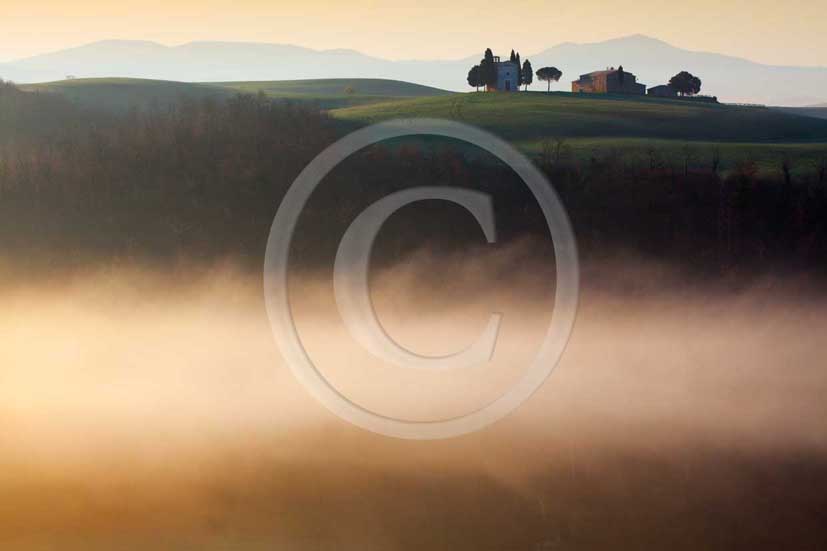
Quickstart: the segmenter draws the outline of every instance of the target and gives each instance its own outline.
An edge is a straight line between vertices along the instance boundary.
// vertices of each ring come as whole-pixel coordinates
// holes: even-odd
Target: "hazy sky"
[[[220,40],[289,43],[315,48],[353,48],[372,55],[390,58],[458,58],[479,53],[487,45],[500,52],[515,47],[525,56],[564,41],[591,42],[640,32],[688,49],[725,53],[768,63],[827,66],[827,33],[823,32],[827,14],[827,0],[694,0],[687,2],[666,2],[662,0],[630,0],[622,3],[599,0],[515,0],[487,3],[477,0],[416,0],[401,2],[370,0],[303,0],[299,1],[257,0],[0,0],[0,62],[110,38],[151,40],[171,45],[197,40]]]

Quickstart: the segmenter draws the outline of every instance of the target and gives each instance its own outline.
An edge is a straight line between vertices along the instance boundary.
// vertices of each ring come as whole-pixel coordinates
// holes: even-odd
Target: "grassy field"
[[[399,81],[382,79],[325,79],[321,80],[308,80],[216,83],[215,86],[246,93],[263,93],[270,97],[317,102],[321,107],[329,109],[389,102],[403,98],[413,98],[454,95],[450,92],[416,84]]]
[[[639,166],[650,166],[654,164],[665,167],[683,168],[685,163],[693,168],[710,167],[716,157],[720,160],[719,168],[724,171],[734,169],[739,163],[754,162],[759,172],[778,172],[785,160],[791,164],[793,174],[811,173],[827,156],[827,143],[768,143],[696,141],[640,138],[556,138],[546,140],[534,140],[515,143],[521,150],[531,155],[540,157],[549,147],[553,152],[559,144],[562,156],[586,163],[594,159],[617,159],[628,165]]]
[[[263,93],[269,97],[311,102],[325,109],[371,104],[407,98],[447,95],[452,93],[438,89],[400,81],[377,79],[340,79],[276,81],[211,83],[187,83],[181,82],[123,78],[105,78],[101,79],[79,79],[21,86],[23,90],[58,93],[83,106],[114,111],[122,111],[134,107],[144,107],[153,103],[163,105],[174,103],[183,97],[198,99],[209,97],[220,99],[230,97],[239,93]]]
[[[337,119],[354,124],[366,124],[394,118],[425,117],[449,118],[485,128],[515,143],[526,152],[539,155],[546,149],[560,145],[561,152],[582,161],[615,156],[628,163],[689,164],[693,166],[711,164],[714,154],[720,155],[722,169],[730,168],[742,161],[755,161],[760,170],[777,170],[785,158],[798,170],[809,170],[827,155],[827,121],[766,108],[734,106],[642,97],[587,96],[562,93],[478,94],[409,99],[330,111]]]
[[[481,126],[509,139],[520,141],[533,140],[555,135],[577,138],[595,137],[636,138],[756,142],[827,141],[827,121],[793,115],[765,108],[732,106],[642,97],[621,97],[577,95],[566,93],[529,93],[515,94],[456,94],[451,96],[400,100],[367,106],[356,106],[333,111],[336,118],[367,123],[393,118],[426,117],[450,118]]]

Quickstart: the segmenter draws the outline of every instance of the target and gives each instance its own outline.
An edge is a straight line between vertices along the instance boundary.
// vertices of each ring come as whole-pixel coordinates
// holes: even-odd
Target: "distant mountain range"
[[[482,55],[456,60],[392,61],[370,56],[351,50],[315,50],[289,45],[222,42],[197,42],[171,47],[144,41],[104,41],[11,62],[0,64],[0,78],[24,83],[60,80],[69,75],[81,77],[130,77],[199,82],[334,78],[382,78],[402,80],[450,90],[468,90],[465,79],[468,70]],[[678,71],[687,70],[699,76],[703,82],[702,92],[718,96],[722,101],[794,106],[811,106],[827,101],[827,67],[770,66],[720,54],[695,52],[674,47],[660,40],[638,35],[589,44],[564,43],[538,53],[520,52],[530,59],[535,69],[552,64],[564,72],[563,79],[555,88],[569,90],[569,82],[582,73],[619,65],[638,76],[638,80],[650,86],[664,83]],[[545,89],[545,84],[534,81],[533,90]]]

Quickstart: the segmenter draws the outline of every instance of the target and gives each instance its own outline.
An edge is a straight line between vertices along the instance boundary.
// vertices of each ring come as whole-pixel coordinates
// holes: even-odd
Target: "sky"
[[[425,0],[408,1],[348,0],[332,1],[230,0],[0,0],[0,61],[7,61],[105,39],[137,39],[176,45],[192,41],[215,40],[287,43],[318,49],[347,48],[388,59],[454,59],[479,54],[486,46],[503,52],[515,48],[526,56],[563,42],[593,42],[639,33],[658,38],[678,47],[727,54],[769,64],[827,66],[827,36],[822,27],[827,18],[827,0],[693,0],[689,2],[665,2],[661,0],[628,0],[620,3],[601,0],[512,0],[504,2]]]

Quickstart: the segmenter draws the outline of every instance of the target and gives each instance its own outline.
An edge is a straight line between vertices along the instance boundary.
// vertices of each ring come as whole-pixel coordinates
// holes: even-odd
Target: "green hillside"
[[[574,138],[608,137],[615,138],[648,138],[690,140],[758,142],[827,142],[827,121],[756,107],[743,107],[643,97],[628,97],[594,96],[559,93],[550,94],[529,92],[516,94],[490,94],[480,93],[458,94],[450,96],[401,100],[372,105],[350,107],[333,111],[334,116],[342,120],[367,123],[394,118],[421,117],[451,118],[486,128],[512,141],[530,141],[552,136],[564,136]]]
[[[285,98],[306,101],[315,101],[321,106],[328,109],[378,103],[396,100],[403,98],[414,98],[452,95],[451,92],[421,85],[401,81],[381,79],[322,79],[320,80],[306,80],[215,83],[211,85],[246,93],[262,93],[275,98]]]
[[[220,87],[203,84],[153,80],[122,78],[105,78],[100,79],[79,79],[37,84],[21,85],[20,88],[25,91],[49,92],[59,94],[80,106],[109,111],[122,111],[134,107],[145,107],[152,104],[167,105],[174,103],[184,97],[199,99],[206,97],[225,98],[233,95],[237,92]]]
[[[339,121],[357,126],[394,118],[424,117],[449,118],[485,128],[515,144],[527,153],[539,156],[547,148],[558,148],[564,154],[583,162],[612,158],[630,165],[647,166],[708,166],[718,157],[720,169],[728,170],[745,161],[755,162],[759,170],[777,172],[786,159],[796,172],[810,172],[827,158],[827,121],[766,108],[733,106],[643,97],[578,95],[566,93],[540,93],[494,94],[470,93],[444,97],[401,100],[379,104],[338,109],[330,111]]]
[[[827,142],[721,142],[697,140],[693,141],[645,138],[568,138],[563,141],[564,151],[581,162],[588,163],[592,159],[618,159],[628,166],[650,166],[654,164],[672,167],[681,170],[685,162],[692,168],[710,168],[714,158],[719,158],[719,168],[724,171],[730,170],[742,161],[753,161],[760,172],[778,173],[783,162],[787,161],[791,167],[792,173],[798,175],[813,172],[827,157]],[[539,156],[543,154],[544,141],[515,142],[517,146],[530,155]],[[555,141],[549,141],[550,147],[556,147]]]
[[[82,106],[113,111],[121,111],[134,107],[142,107],[152,104],[168,105],[184,97],[198,99],[206,97],[225,98],[240,93],[263,93],[270,97],[312,102],[326,109],[391,101],[406,98],[446,95],[451,92],[405,82],[380,79],[339,79],[210,83],[187,83],[181,82],[123,78],[107,78],[103,79],[79,79],[21,86],[22,90],[57,93]]]

